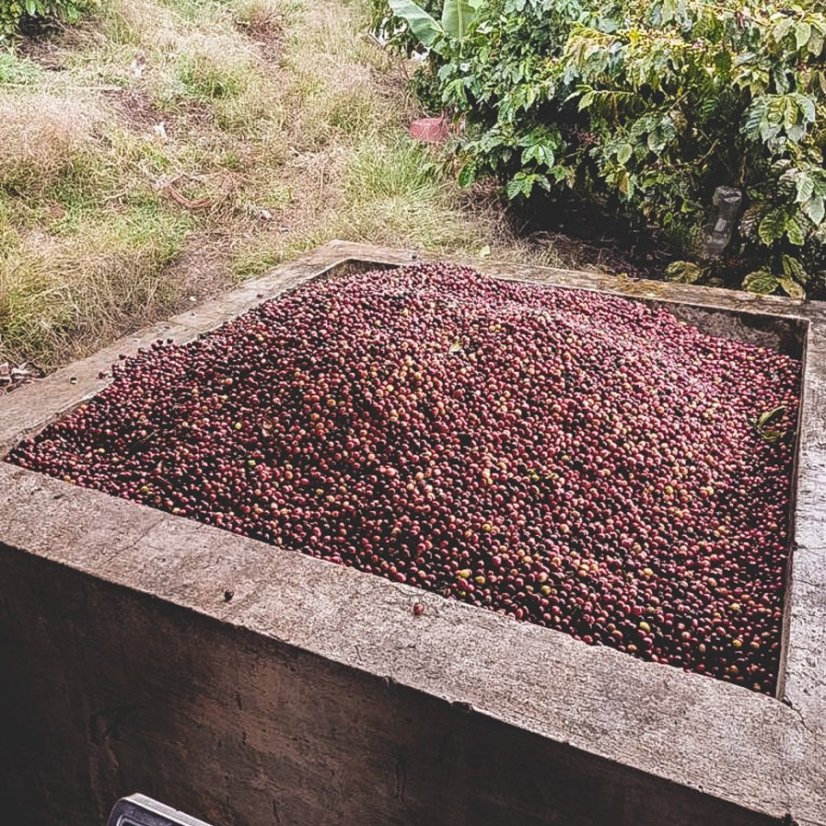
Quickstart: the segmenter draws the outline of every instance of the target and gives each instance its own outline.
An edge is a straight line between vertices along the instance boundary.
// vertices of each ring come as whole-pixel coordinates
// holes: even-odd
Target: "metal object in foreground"
[[[133,794],[118,801],[113,808],[106,826],[211,826],[205,822],[183,813],[141,794]]]

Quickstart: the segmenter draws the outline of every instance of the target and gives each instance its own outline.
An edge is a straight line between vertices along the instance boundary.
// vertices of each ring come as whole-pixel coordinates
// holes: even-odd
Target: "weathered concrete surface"
[[[771,823],[695,792],[595,758],[569,745],[551,743],[535,734],[360,669],[344,668],[329,660],[187,610],[29,556],[5,553],[0,559],[0,577],[15,593],[1,625],[7,661],[0,696],[5,707],[19,710],[6,722],[0,770],[7,784],[2,805],[13,826],[47,823],[74,826],[104,823],[108,799],[140,789],[211,822],[229,826],[379,824],[465,824],[469,826],[564,824],[659,826],[694,826],[696,818],[730,825]],[[459,650],[450,654],[459,661],[469,655]],[[340,613],[344,628],[358,632]],[[33,790],[38,799],[31,816]]]
[[[826,638],[826,519],[823,510],[826,493],[826,340],[823,307],[671,285],[642,284],[592,274],[500,267],[485,262],[479,269],[504,277],[525,277],[664,300],[688,300],[701,308],[682,311],[712,320],[707,309],[748,310],[730,329],[737,337],[774,336],[773,345],[794,351],[806,333],[806,376],[796,508],[795,559],[787,616],[787,655],[781,702],[717,681],[579,643],[572,638],[234,535],[0,463],[0,632],[7,665],[0,674],[0,727],[9,734],[0,759],[0,805],[36,802],[29,824],[93,823],[118,795],[139,789],[219,823],[580,824],[767,823],[791,816],[802,824],[826,824]],[[130,346],[129,341],[0,401],[0,451],[101,388],[96,374]],[[170,321],[171,335],[182,341],[345,259],[408,262],[411,254],[335,243],[205,308]],[[427,605],[423,617],[411,614],[416,601]]]

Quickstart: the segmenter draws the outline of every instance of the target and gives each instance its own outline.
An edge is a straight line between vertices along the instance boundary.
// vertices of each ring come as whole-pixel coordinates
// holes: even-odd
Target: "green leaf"
[[[767,429],[766,426],[777,419],[786,409],[785,405],[764,412],[755,419],[750,419],[749,422],[754,429],[757,435],[767,443],[774,443],[785,437],[789,431],[774,429]]]
[[[519,173],[514,178],[509,181],[506,186],[506,194],[509,200],[513,200],[521,196],[527,196],[530,192],[530,185],[526,188],[525,177],[523,173]]]
[[[780,287],[788,296],[794,299],[801,300],[806,299],[806,293],[804,288],[800,284],[788,277],[781,277],[777,279]]]
[[[758,227],[758,236],[761,242],[767,246],[771,246],[776,241],[783,237],[786,229],[786,216],[784,211],[777,209],[769,211],[761,220]]]
[[[805,234],[799,222],[793,217],[789,217],[784,225],[789,242],[796,246],[802,246],[805,242]]]
[[[806,123],[811,123],[815,121],[817,117],[816,103],[810,97],[799,94],[795,96],[795,101],[803,118]]]
[[[764,430],[759,433],[761,437],[766,443],[772,444],[782,440],[787,435],[788,431],[772,430]]]
[[[548,179],[542,175],[531,173],[519,172],[506,184],[506,193],[508,198],[512,200],[519,197],[528,198],[532,192],[535,185],[539,185],[542,188],[548,190],[550,187]]]
[[[809,280],[809,275],[798,259],[785,253],[782,257],[782,267],[784,275],[787,279],[791,280],[803,285],[807,284]]]
[[[769,270],[761,269],[750,273],[746,275],[742,283],[742,288],[747,291],[752,293],[764,295],[774,293],[778,286],[778,280]]]
[[[445,0],[441,21],[441,25],[446,34],[459,41],[463,41],[469,33],[477,18],[479,9],[483,3],[477,2],[473,3],[468,0]]]
[[[814,193],[815,183],[811,175],[805,172],[801,172],[796,179],[797,192],[796,203],[803,203],[809,200]]]
[[[795,24],[795,35],[797,48],[800,49],[807,45],[812,34],[812,25],[804,21],[800,21]]]
[[[773,33],[774,40],[779,43],[791,31],[793,24],[793,20],[788,17],[784,17],[774,26]]]
[[[692,262],[686,261],[673,261],[667,268],[665,274],[666,280],[673,282],[690,284],[695,283],[704,275],[704,269]]]
[[[538,165],[547,167],[549,169],[554,165],[555,159],[554,153],[552,149],[542,144],[533,144],[525,149],[522,154],[522,164],[526,165],[533,161]]]
[[[578,111],[582,111],[591,106],[594,101],[595,95],[593,91],[589,91],[584,94],[580,99],[578,106]]]
[[[820,56],[824,48],[824,44],[826,44],[826,38],[823,32],[813,27],[812,35],[808,42],[808,49],[809,53],[816,57]]]
[[[633,146],[628,143],[622,143],[617,150],[617,159],[620,164],[625,165],[631,158],[633,154]]]
[[[769,423],[774,420],[784,412],[786,408],[784,404],[773,409],[764,412],[757,418],[756,423],[757,429],[762,428]]]
[[[824,197],[820,195],[815,195],[803,204],[802,208],[805,215],[816,225],[820,225],[823,221],[826,214],[826,205],[824,201]]]
[[[426,47],[432,47],[444,30],[431,15],[411,0],[388,0],[389,5],[395,15],[405,21],[415,37]]]
[[[616,178],[617,182],[617,186],[620,192],[626,199],[630,199],[633,188],[633,184],[627,171],[622,167],[618,172]]]
[[[466,188],[472,185],[476,178],[476,164],[472,161],[465,164],[461,169],[458,176],[458,183],[461,188]]]
[[[648,134],[646,142],[649,149],[652,153],[659,155],[665,146],[666,141],[659,130],[655,130]]]

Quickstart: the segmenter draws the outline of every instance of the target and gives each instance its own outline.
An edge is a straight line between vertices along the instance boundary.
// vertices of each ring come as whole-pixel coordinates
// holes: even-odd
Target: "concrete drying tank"
[[[5,657],[0,680],[0,806],[14,824],[85,824],[102,822],[114,799],[138,789],[215,824],[563,824],[826,824],[826,306],[722,291],[539,268],[507,267],[484,262],[483,272],[666,302],[673,313],[705,329],[781,349],[805,360],[791,570],[786,599],[785,645],[777,699],[579,642],[566,636],[334,565],[0,463],[0,636]],[[412,253],[335,242],[196,310],[138,334],[0,400],[0,454],[107,384],[97,377],[117,356],[161,337],[186,341],[268,298],[341,266],[407,263]],[[427,606],[423,616],[413,616],[414,602]]]

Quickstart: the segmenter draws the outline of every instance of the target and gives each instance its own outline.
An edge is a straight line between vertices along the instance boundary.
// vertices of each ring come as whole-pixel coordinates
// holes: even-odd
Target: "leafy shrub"
[[[411,56],[418,51],[425,45],[412,29],[410,25],[390,7],[388,0],[370,0],[371,27],[376,36],[392,48]],[[417,6],[430,16],[440,16],[444,4],[444,0],[422,0]]]
[[[81,16],[97,4],[97,0],[0,0],[0,44],[5,39],[13,38],[17,34],[22,23],[28,19],[48,19],[59,20],[71,23],[77,22]]]
[[[744,288],[767,293],[781,287],[794,296],[821,290],[826,282],[826,169],[826,20],[820,0],[799,0],[793,4],[772,0],[496,0],[447,0],[472,14],[472,24],[460,39],[427,19],[409,0],[388,0],[396,16],[431,51],[426,71],[436,82],[439,103],[464,119],[467,128],[459,146],[461,184],[491,175],[501,178],[511,199],[526,199],[541,191],[557,197],[567,192],[624,215],[639,225],[654,226],[687,253],[698,253],[716,186],[725,185],[743,190],[745,205],[724,263],[674,266],[668,277],[691,282],[756,267],[743,281]]]

